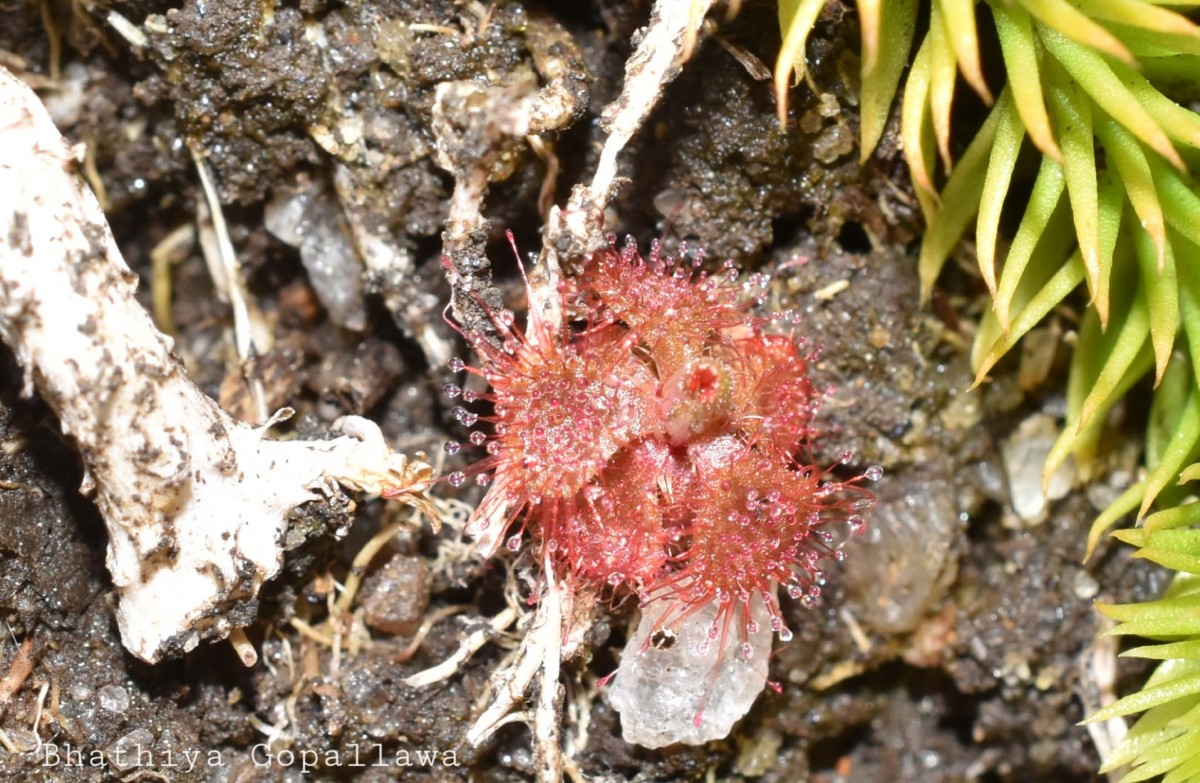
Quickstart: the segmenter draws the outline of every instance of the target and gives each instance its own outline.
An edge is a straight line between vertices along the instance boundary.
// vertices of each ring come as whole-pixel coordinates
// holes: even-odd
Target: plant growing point
[[[818,597],[824,580],[821,560],[842,558],[837,528],[860,533],[873,498],[861,483],[882,474],[877,466],[845,482],[812,463],[813,419],[823,399],[807,378],[809,357],[791,334],[776,333],[774,324],[794,320],[790,313],[771,318],[750,314],[751,303],[761,303],[769,277],[756,275],[744,284],[730,261],[715,275],[702,270],[703,258],[668,259],[656,243],[645,258],[631,242],[618,250],[612,239],[585,263],[581,275],[559,287],[563,323],[555,326],[533,309],[523,332],[509,310],[492,314],[498,340],[468,331],[463,335],[483,360],[477,369],[451,363],[485,378],[491,391],[473,395],[454,383],[444,388],[449,397],[490,403],[491,412],[455,407],[453,416],[466,426],[489,425],[471,432],[468,441],[487,450],[484,459],[447,479],[457,487],[471,475],[490,488],[466,526],[487,556],[501,548],[519,549],[526,534],[541,556],[549,552],[563,580],[602,595],[635,594],[645,612],[639,646],[624,658],[637,658],[658,630],[689,639],[688,626],[703,624],[698,640],[671,653],[706,684],[699,698],[677,716],[681,732],[625,733],[632,742],[702,742],[725,734],[765,684],[770,635],[791,639],[776,597],[778,585],[807,605]],[[721,688],[723,673],[754,667],[757,686],[736,714],[701,732],[705,704]],[[731,649],[738,664],[720,663]]]

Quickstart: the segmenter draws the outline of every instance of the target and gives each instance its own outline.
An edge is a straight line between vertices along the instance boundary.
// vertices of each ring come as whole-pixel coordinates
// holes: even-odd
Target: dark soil
[[[967,272],[950,270],[930,309],[919,308],[914,254],[922,226],[892,129],[870,161],[858,163],[853,13],[833,1],[808,49],[820,95],[793,89],[790,127],[779,130],[771,87],[710,37],[622,158],[628,182],[610,213],[609,227],[646,245],[655,237],[775,275],[768,307],[799,312],[799,332],[825,349],[812,374],[830,393],[815,454],[825,464],[852,449],[855,465],[882,464],[887,469],[868,536],[853,542],[816,608],[785,607],[795,638],[772,659],[774,683],[727,741],[655,752],[627,745],[597,679],[614,669],[630,608],[599,621],[590,658],[564,666],[576,714],[567,730],[574,767],[588,781],[1010,781],[1095,779],[1098,754],[1080,720],[1098,703],[1086,673],[1100,631],[1091,601],[1144,599],[1161,589],[1162,575],[1112,548],[1081,564],[1086,531],[1097,510],[1080,490],[1055,503],[1041,524],[1018,524],[1010,513],[997,443],[1025,416],[1052,407],[1061,372],[1023,393],[1001,371],[992,387],[973,391],[965,350],[983,286]],[[374,4],[189,0],[177,9],[149,0],[107,5],[148,33],[140,51],[105,22],[105,9],[49,1],[0,6],[0,59],[40,89],[70,140],[89,143],[117,238],[149,301],[152,248],[194,220],[202,196],[192,155],[199,151],[212,169],[250,289],[275,328],[274,348],[259,361],[272,403],[298,409],[297,431],[319,431],[343,413],[369,414],[401,452],[441,455],[443,441],[462,437],[439,390],[452,374],[431,362],[425,331],[454,341],[440,314],[450,293],[441,271],[440,238],[454,179],[437,165],[431,111],[437,84],[533,72],[529,20],[559,25],[575,39],[591,74],[589,114],[548,140],[559,160],[556,202],[590,173],[603,135],[595,119],[619,89],[632,33],[647,20],[644,2],[462,4],[443,0],[384,0]],[[45,407],[21,396],[21,373],[10,354],[0,358],[0,670],[19,671],[22,642],[33,667],[0,715],[11,749],[0,748],[0,780],[299,781],[306,760],[315,780],[531,781],[530,731],[513,723],[480,750],[462,741],[512,640],[486,645],[453,678],[421,690],[400,681],[454,653],[460,638],[500,610],[511,559],[484,564],[467,555],[460,524],[406,531],[372,563],[359,599],[361,643],[339,653],[296,630],[327,622],[328,595],[370,535],[397,512],[378,500],[358,505],[348,538],[335,542],[327,508],[296,513],[285,574],[267,589],[248,634],[261,652],[258,666],[246,670],[227,643],[204,645],[185,657],[150,668],[123,652],[113,619],[102,521],[79,491],[82,470]],[[264,227],[273,200],[298,192],[319,193],[349,223],[386,239],[408,267],[406,275],[364,275],[353,303],[337,310],[316,287],[298,252]],[[197,242],[183,242],[174,260],[171,324],[192,377],[235,412],[241,398],[227,358],[229,311],[215,296]],[[488,197],[489,252],[502,288],[519,304],[520,290],[503,231],[512,228],[523,251],[537,250],[545,163],[524,144],[514,144]],[[773,2],[748,2],[719,35],[743,56],[771,64],[780,41]],[[435,624],[414,654],[405,650],[425,617],[456,604],[467,608]]]

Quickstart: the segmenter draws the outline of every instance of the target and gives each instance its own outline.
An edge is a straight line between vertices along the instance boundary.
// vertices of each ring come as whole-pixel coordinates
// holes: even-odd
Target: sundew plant
[[[1114,533],[1146,558],[1180,572],[1168,594],[1155,602],[1098,608],[1119,622],[1113,632],[1153,640],[1124,654],[1163,661],[1143,689],[1090,716],[1093,721],[1143,713],[1104,765],[1105,772],[1129,766],[1124,782],[1160,776],[1169,783],[1200,780],[1200,502],[1193,501],[1189,485],[1200,473],[1200,364],[1200,114],[1200,29],[1194,20],[1198,3],[1144,0],[935,0],[927,5],[901,0],[858,0],[862,36],[861,145],[863,159],[872,155],[898,96],[904,152],[927,225],[919,262],[922,295],[927,298],[950,253],[973,225],[980,273],[994,301],[979,326],[970,355],[978,383],[1028,332],[1082,285],[1089,304],[1080,322],[1068,380],[1066,422],[1044,468],[1047,477],[1070,455],[1086,478],[1099,468],[1100,440],[1108,411],[1136,384],[1152,372],[1154,389],[1147,428],[1144,476],[1097,518],[1089,535],[1088,552],[1125,516],[1135,512],[1141,527]],[[826,0],[780,0],[779,11],[783,42],[775,77],[782,120],[789,86],[805,74],[804,48]],[[987,118],[960,156],[952,156],[951,127],[958,75],[989,107]],[[977,22],[990,15],[1008,80],[984,78]],[[1036,148],[1033,185],[1022,210],[1011,190],[1023,152]],[[1001,236],[1001,216],[1005,209],[1021,212],[1015,233]]]

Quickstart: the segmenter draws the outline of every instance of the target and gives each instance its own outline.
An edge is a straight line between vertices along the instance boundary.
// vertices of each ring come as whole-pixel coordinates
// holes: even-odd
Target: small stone
[[[905,482],[892,478],[881,481],[875,490],[876,504],[864,535],[854,537],[845,544],[850,555],[845,562],[848,596],[861,610],[860,620],[866,628],[885,634],[910,633],[944,597],[954,576],[959,554],[956,544],[962,534],[963,523],[959,516],[953,479],[940,472],[930,471]]]
[[[1065,460],[1051,476],[1043,491],[1043,466],[1057,439],[1059,426],[1051,416],[1039,413],[1025,419],[1014,433],[1001,444],[1001,452],[1007,476],[1012,507],[1017,516],[1029,526],[1041,523],[1048,515],[1048,503],[1063,497],[1075,484],[1076,470],[1072,459]]]
[[[1092,600],[1099,592],[1099,585],[1096,579],[1091,576],[1087,571],[1081,570],[1077,570],[1073,580],[1073,591],[1077,598],[1083,601]]]
[[[148,729],[138,728],[121,737],[105,749],[105,754],[111,766],[119,773],[138,767],[142,757],[154,754],[154,736]]]
[[[121,714],[127,711],[130,703],[128,693],[121,685],[109,684],[100,688],[97,695],[100,707],[109,712]]]
[[[361,593],[361,601],[365,611],[365,621],[370,627],[385,633],[400,634],[411,634],[417,629],[429,604],[431,579],[427,563],[424,558],[397,554],[382,568],[368,576],[364,581]]]
[[[676,743],[699,745],[728,735],[734,723],[746,714],[766,684],[772,637],[769,633],[750,636],[750,654],[748,658],[740,644],[709,644],[707,631],[716,623],[720,602],[712,600],[681,623],[672,624],[666,629],[675,635],[674,643],[659,647],[647,643],[672,604],[668,599],[650,603],[624,650],[613,685],[608,692],[609,701],[620,714],[624,741],[653,749]],[[751,618],[760,625],[770,622],[770,616],[757,594],[751,602]],[[706,693],[712,690],[697,720]]]

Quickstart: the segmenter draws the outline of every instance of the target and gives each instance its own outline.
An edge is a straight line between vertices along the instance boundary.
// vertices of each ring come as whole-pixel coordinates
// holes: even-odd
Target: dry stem
[[[13,349],[24,370],[25,394],[36,387],[80,450],[86,470],[83,491],[94,495],[109,532],[108,563],[119,598],[117,615],[123,641],[131,652],[149,663],[230,632],[229,609],[254,599],[262,583],[280,570],[287,511],[338,490],[336,485],[415,503],[432,478],[429,466],[391,453],[376,424],[350,416],[339,423],[346,436],[330,440],[277,442],[264,439],[264,431],[235,421],[190,381],[170,344],[135,298],[136,278],[123,261],[98,203],[79,175],[77,158],[58,132],[40,101],[24,84],[0,68],[0,228],[0,335]]]

